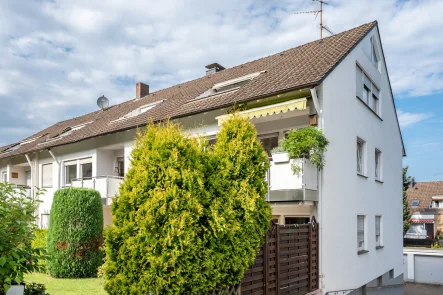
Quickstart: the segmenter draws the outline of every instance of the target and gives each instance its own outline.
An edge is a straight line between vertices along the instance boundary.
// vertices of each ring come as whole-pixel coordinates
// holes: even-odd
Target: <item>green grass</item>
[[[45,285],[48,293],[51,295],[105,295],[107,294],[103,288],[103,279],[99,278],[81,279],[56,279],[49,276],[49,275],[37,273],[25,275],[25,282],[34,282],[41,283]]]

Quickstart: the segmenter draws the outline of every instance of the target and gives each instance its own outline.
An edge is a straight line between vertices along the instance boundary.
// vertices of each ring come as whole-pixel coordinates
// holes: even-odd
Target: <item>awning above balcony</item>
[[[307,110],[307,98],[299,98],[301,99],[296,99],[284,102],[266,106],[251,109],[239,112],[238,115],[242,117],[250,119],[264,117],[289,112],[287,111],[302,110]],[[232,116],[232,114],[229,114],[216,117],[218,121],[218,125],[221,125]]]

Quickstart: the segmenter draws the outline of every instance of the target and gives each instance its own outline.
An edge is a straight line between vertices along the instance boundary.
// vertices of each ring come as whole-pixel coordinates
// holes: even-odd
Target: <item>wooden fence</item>
[[[318,289],[318,225],[313,217],[312,223],[300,225],[295,225],[285,226],[272,223],[272,227],[265,237],[265,242],[258,253],[254,264],[246,273],[240,284],[238,294],[251,295],[256,295],[260,294],[267,295],[273,294],[277,295],[304,294]]]

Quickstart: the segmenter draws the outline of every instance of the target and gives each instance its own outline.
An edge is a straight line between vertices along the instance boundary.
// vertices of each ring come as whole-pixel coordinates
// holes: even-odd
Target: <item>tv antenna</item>
[[[97,99],[97,105],[100,109],[104,110],[105,109],[109,106],[109,102],[108,98],[107,98],[103,95]]]
[[[316,20],[317,16],[320,16],[320,39],[324,38],[323,37],[323,29],[332,35],[334,34],[330,29],[323,24],[323,4],[328,5],[329,5],[329,3],[325,1],[321,0],[311,0],[314,2],[318,2],[320,6],[319,10],[307,11],[295,12],[295,14],[314,14]]]

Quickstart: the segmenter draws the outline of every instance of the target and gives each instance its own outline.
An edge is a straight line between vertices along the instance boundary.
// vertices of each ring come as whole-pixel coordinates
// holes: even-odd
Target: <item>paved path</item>
[[[405,283],[405,295],[442,295],[443,293],[443,286],[439,285],[418,284],[412,283]]]

